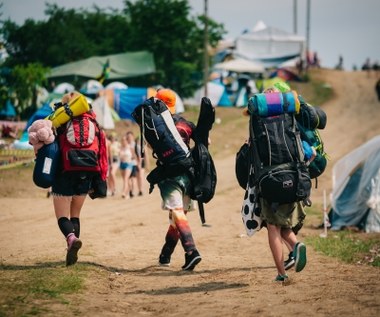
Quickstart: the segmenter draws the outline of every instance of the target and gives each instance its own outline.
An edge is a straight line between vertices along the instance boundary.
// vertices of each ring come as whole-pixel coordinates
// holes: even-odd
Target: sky
[[[268,26],[275,27],[291,33],[296,30],[298,35],[305,36],[309,34],[309,47],[311,51],[317,52],[323,67],[333,68],[337,65],[340,54],[343,58],[343,65],[345,70],[352,70],[354,66],[360,68],[368,57],[371,62],[380,62],[380,0],[239,0],[208,0],[208,15],[218,23],[223,23],[227,32],[225,39],[233,39],[244,31],[252,29],[258,21],[262,21]],[[0,0],[4,4],[0,10],[3,19],[9,18],[21,26],[28,17],[37,20],[47,19],[44,13],[45,7],[45,2],[58,4],[59,7],[72,8],[81,8],[91,9],[94,3],[100,8],[113,8],[120,9],[124,7],[123,0]],[[192,15],[204,14],[205,0],[189,0]],[[310,15],[309,32],[307,32],[307,5],[310,1]],[[294,10],[295,6],[297,14],[295,19]]]

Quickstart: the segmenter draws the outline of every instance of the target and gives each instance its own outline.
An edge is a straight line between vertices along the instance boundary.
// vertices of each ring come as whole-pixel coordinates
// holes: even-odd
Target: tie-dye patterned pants
[[[168,256],[172,254],[179,239],[186,253],[196,249],[192,234],[186,214],[191,206],[191,201],[189,195],[188,197],[190,186],[190,181],[186,174],[161,181],[158,185],[162,199],[162,208],[169,211],[169,220],[170,224],[165,239],[165,244],[162,251]]]

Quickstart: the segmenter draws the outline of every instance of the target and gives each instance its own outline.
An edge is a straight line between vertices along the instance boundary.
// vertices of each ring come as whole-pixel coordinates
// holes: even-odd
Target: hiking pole
[[[326,196],[326,192],[324,189],[323,194],[323,218],[324,228],[324,232],[320,234],[320,237],[325,238],[327,237],[327,226],[328,222],[327,207]]]

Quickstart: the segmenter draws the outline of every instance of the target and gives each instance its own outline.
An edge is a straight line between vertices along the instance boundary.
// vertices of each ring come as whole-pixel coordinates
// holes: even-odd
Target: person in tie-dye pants
[[[182,267],[183,270],[193,270],[202,259],[195,245],[191,230],[186,214],[191,206],[191,200],[189,196],[189,192],[191,188],[191,182],[188,175],[185,173],[178,176],[166,178],[158,183],[162,199],[162,208],[169,211],[169,220],[170,224],[165,238],[165,242],[162,248],[159,258],[159,264],[163,266],[170,266],[171,256],[179,240],[180,240],[185,253],[185,263]],[[186,145],[190,147],[190,140],[192,137],[196,126],[191,122],[186,120],[180,116],[175,114],[175,105],[176,97],[174,92],[168,89],[162,89],[157,92],[156,98],[161,99],[168,107],[172,114],[177,129]]]

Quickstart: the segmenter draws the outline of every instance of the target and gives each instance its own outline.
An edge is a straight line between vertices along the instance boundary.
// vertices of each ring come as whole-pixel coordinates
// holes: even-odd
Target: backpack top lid
[[[259,93],[250,98],[248,102],[248,109],[249,113],[257,115],[261,117],[266,117],[273,116],[285,113],[298,113],[300,110],[300,101],[298,95],[295,91],[291,91],[283,93],[279,92],[263,93]]]

